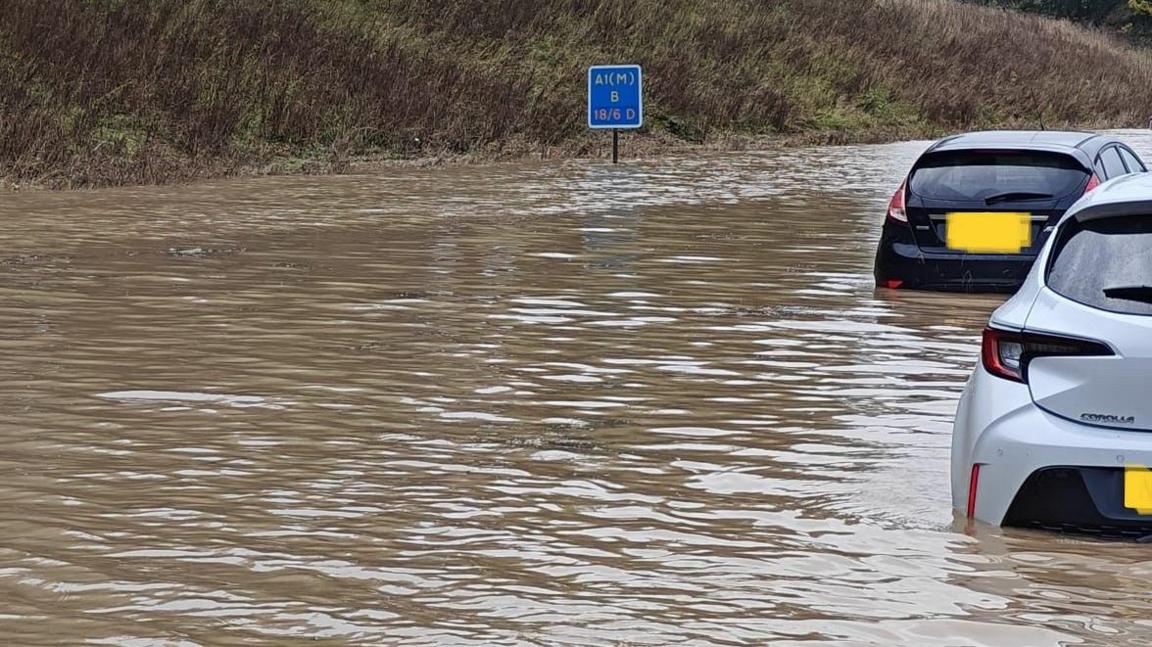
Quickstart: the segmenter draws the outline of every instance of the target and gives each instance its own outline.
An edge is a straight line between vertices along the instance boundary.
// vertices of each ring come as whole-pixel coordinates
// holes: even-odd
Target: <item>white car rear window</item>
[[[1070,222],[1064,228],[1054,250],[1054,258],[1050,261],[1046,281],[1049,287],[1061,295],[1081,303],[1104,310],[1129,314],[1152,315],[1152,215],[1102,219],[1084,223]]]

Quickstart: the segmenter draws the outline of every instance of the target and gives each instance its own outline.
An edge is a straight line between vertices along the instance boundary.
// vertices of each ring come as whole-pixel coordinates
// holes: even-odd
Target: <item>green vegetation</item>
[[[1028,12],[1095,25],[1113,31],[1141,45],[1152,45],[1152,0],[966,0],[974,3]]]
[[[583,130],[584,68],[590,63],[635,62],[645,65],[649,141],[713,142],[732,135],[800,135],[815,141],[843,141],[989,126],[1120,126],[1146,123],[1152,108],[1152,57],[1069,23],[945,0],[636,0],[630,3],[602,0],[7,0],[0,4],[0,178],[68,187],[160,182],[259,170],[306,172],[340,171],[358,155],[398,159],[447,155],[589,154],[601,144]]]
[[[1146,0],[971,0],[980,4],[999,6],[1021,11],[1034,12],[1054,17],[1099,24],[1104,22],[1115,16],[1128,12],[1132,5],[1138,5]]]

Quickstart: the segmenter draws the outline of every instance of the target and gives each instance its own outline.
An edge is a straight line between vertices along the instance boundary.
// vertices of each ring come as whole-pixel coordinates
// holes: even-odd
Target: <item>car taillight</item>
[[[1084,193],[1086,194],[1092,191],[1098,187],[1101,183],[1099,178],[1096,174],[1092,174],[1086,187]]]
[[[989,373],[1001,378],[1027,384],[1027,370],[1029,362],[1040,357],[1065,356],[1110,356],[1115,354],[1107,345],[1095,341],[1066,337],[1026,332],[1013,332],[989,327],[983,332],[982,355],[982,364]]]
[[[893,220],[906,223],[907,222],[906,205],[906,188],[907,180],[905,179],[901,184],[891,199],[888,207],[887,216]]]

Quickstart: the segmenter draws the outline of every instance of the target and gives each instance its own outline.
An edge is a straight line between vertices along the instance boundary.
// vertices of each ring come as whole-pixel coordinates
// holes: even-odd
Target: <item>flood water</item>
[[[923,142],[633,161],[616,168],[597,162],[546,162],[316,178],[263,178],[182,187],[3,195],[0,265],[0,638],[16,645],[462,644],[1143,645],[1152,640],[1151,548],[983,527],[966,529],[949,510],[948,459],[952,413],[977,353],[979,332],[1000,297],[874,291],[870,267],[885,204]],[[1122,133],[1145,156],[1152,152],[1152,137]]]

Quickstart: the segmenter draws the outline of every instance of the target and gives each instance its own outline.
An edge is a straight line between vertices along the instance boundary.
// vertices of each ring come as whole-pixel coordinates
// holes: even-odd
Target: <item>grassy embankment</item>
[[[338,172],[360,155],[397,159],[459,155],[494,156],[600,154],[605,140],[583,131],[584,67],[593,62],[636,62],[645,65],[649,124],[642,141],[653,148],[686,142],[721,142],[748,136],[799,135],[816,142],[873,139],[997,125],[1108,126],[1144,124],[1152,110],[1152,56],[1066,23],[942,0],[461,0],[5,0],[0,3],[0,179],[60,187],[163,182],[244,172]]]

